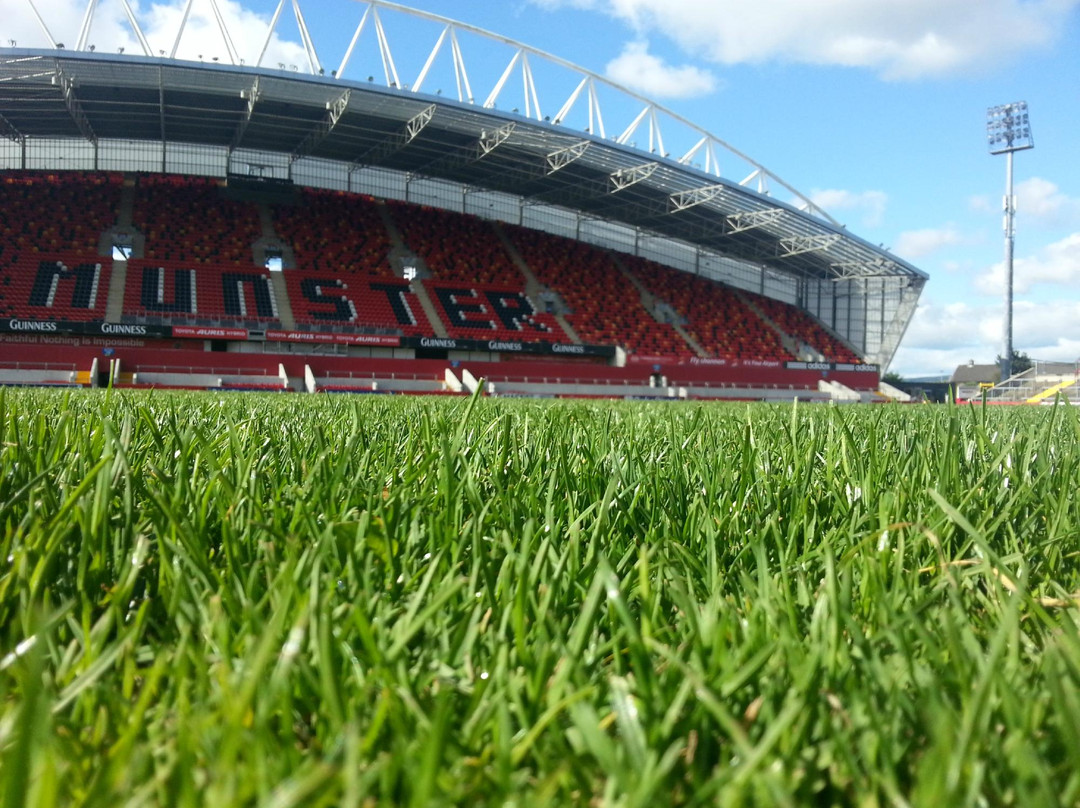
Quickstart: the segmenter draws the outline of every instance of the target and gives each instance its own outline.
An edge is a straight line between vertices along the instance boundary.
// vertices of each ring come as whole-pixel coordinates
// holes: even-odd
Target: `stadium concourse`
[[[224,179],[169,174],[7,170],[0,173],[0,342],[0,383],[11,384],[436,394],[483,393],[536,396],[841,400],[881,400],[878,369],[805,311],[775,299],[576,240],[461,213],[363,195],[298,187],[233,187]]]

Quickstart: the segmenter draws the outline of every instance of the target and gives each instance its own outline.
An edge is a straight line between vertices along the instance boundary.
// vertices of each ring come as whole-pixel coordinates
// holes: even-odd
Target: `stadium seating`
[[[474,284],[496,285],[519,289],[523,287],[525,280],[521,272],[514,264],[490,223],[478,217],[425,207],[400,203],[388,203],[394,221],[401,233],[407,247],[422,258],[436,280]]]
[[[183,261],[192,264],[233,264],[252,265],[254,244],[262,235],[257,206],[223,197],[218,181],[205,178],[170,175],[141,175],[136,188],[133,216],[134,226],[144,234],[146,241],[144,257],[157,261]]]
[[[268,270],[247,265],[210,265],[189,261],[159,261],[133,258],[128,264],[123,310],[126,316],[170,323],[272,324],[279,322],[277,303]]]
[[[393,277],[388,258],[392,245],[374,200],[370,197],[307,189],[299,193],[299,205],[277,205],[273,207],[274,232],[293,249],[297,270],[332,273],[335,278],[351,274],[371,276]]]
[[[630,353],[678,358],[692,356],[692,351],[670,325],[657,322],[642,306],[638,292],[622,275],[608,254],[595,246],[519,227],[508,227],[507,231],[515,246],[540,282],[558,291],[572,311],[566,318],[585,343],[616,344],[624,346]]]
[[[824,356],[827,361],[857,364],[862,362],[857,355],[829,333],[807,312],[766,296],[747,294],[759,309],[787,334],[809,345]]]
[[[257,204],[226,199],[217,179],[143,174],[135,178],[133,224],[145,237],[145,257],[129,260],[122,309],[127,321],[254,328],[280,325],[278,294],[287,293],[297,329],[422,336],[445,330],[450,337],[510,341],[569,341],[558,317],[540,310],[526,292],[527,274],[517,266],[491,223],[483,218],[391,201],[385,205],[410,250],[421,256],[433,275],[422,282],[440,323],[432,323],[407,282],[393,275],[389,260],[393,243],[378,202],[369,197],[299,188],[297,204],[272,207],[275,235],[291,248],[298,267],[283,272],[284,290],[265,268],[254,265],[253,247],[264,235]],[[711,360],[770,364],[794,359],[777,332],[755,309],[786,333],[837,363],[859,363],[859,357],[807,313],[784,303],[625,254],[615,260],[610,252],[578,241],[506,224],[506,233],[536,279],[559,296],[569,309],[565,316],[582,342],[623,345],[636,363],[675,364],[693,359],[695,354],[673,326],[656,321],[619,265],[685,320],[683,326]],[[103,233],[116,224],[124,179],[120,174],[4,172],[0,188],[0,316],[67,321],[104,320],[113,260],[99,254]]]
[[[115,223],[121,175],[94,173],[57,173],[5,172],[0,189],[0,316],[77,321],[101,319],[104,315],[111,261],[98,255],[101,234]]]
[[[536,342],[568,342],[567,336],[552,314],[541,313],[521,288],[520,282],[516,288],[489,284],[427,280],[425,285],[449,336],[459,338]]]
[[[687,329],[710,357],[726,359],[790,360],[795,358],[785,350],[778,335],[765,323],[729,288],[712,280],[678,271],[639,257],[626,256],[621,259],[648,290],[666,302],[687,319]]]
[[[409,335],[432,335],[432,329],[419,302],[409,288],[409,283],[393,276],[366,276],[330,270],[325,272],[307,272],[288,270],[284,274],[294,317],[298,325],[337,328],[365,328]]]

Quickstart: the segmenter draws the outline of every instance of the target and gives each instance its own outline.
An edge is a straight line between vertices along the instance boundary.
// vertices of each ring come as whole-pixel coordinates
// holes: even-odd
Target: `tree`
[[[1029,369],[1033,366],[1033,361],[1027,353],[1012,349],[1011,370],[1013,375],[1023,372]],[[996,359],[999,366],[1004,358],[999,354]]]
[[[895,386],[904,382],[903,376],[893,371],[890,371],[885,373],[881,380],[885,383]]]

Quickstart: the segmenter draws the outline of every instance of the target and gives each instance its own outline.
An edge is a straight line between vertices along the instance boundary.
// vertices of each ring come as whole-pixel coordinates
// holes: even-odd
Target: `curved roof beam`
[[[589,132],[606,138],[595,87],[601,84],[641,103],[649,110],[651,148],[664,156],[662,135],[659,129],[658,113],[678,122],[705,138],[710,145],[717,145],[754,168],[754,172],[741,184],[746,185],[751,178],[758,179],[759,193],[766,193],[769,180],[791,193],[800,202],[832,224],[839,226],[839,222],[811,203],[808,197],[743,152],[674,111],[660,105],[648,98],[599,74],[557,56],[508,37],[491,32],[485,29],[429,12],[415,9],[386,0],[366,0],[371,7],[388,9],[421,19],[439,23],[450,28],[452,37],[456,31],[464,31],[511,47],[525,55],[532,55],[582,76],[582,80],[552,121],[557,124],[564,118],[587,87],[589,99]]]
[[[583,156],[591,144],[591,141],[583,140],[576,143],[549,153],[545,158],[548,168],[547,174],[551,174],[563,168]]]
[[[779,239],[780,250],[777,255],[783,259],[810,252],[824,251],[841,241],[841,236],[836,234],[797,236]]]
[[[726,232],[733,234],[742,232],[776,223],[783,215],[784,211],[780,208],[769,208],[761,210],[740,212],[728,215],[726,219],[730,229]]]
[[[346,90],[335,99],[327,103],[327,113],[311,132],[303,139],[289,157],[291,162],[314,152],[318,147],[335,128],[347,109],[352,92],[351,88]]]
[[[32,0],[26,0],[33,13],[33,14],[46,37],[54,49],[59,47],[59,46],[37,9]]]
[[[508,140],[516,128],[516,124],[511,121],[490,131],[484,131],[476,141],[425,166],[413,174],[435,175],[475,163],[488,155]]]
[[[348,166],[349,174],[365,166],[377,164],[401,150],[417,137],[420,133],[431,121],[436,110],[436,104],[431,104],[409,119],[403,128],[367,151]]]
[[[2,115],[0,115],[0,136],[12,140],[21,144],[25,142],[26,138],[21,132]]]
[[[674,193],[669,196],[668,205],[669,212],[676,213],[713,200],[722,195],[727,187],[722,184],[711,185]]]

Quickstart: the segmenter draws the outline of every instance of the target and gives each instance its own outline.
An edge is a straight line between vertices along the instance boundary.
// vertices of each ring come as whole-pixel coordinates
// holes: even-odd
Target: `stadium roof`
[[[289,171],[296,160],[327,160],[352,170],[374,167],[515,195],[526,205],[543,203],[634,228],[644,237],[661,236],[792,276],[818,280],[893,279],[901,289],[909,289],[879,360],[889,361],[927,277],[915,267],[854,235],[762,165],[678,115],[595,74],[527,46],[460,23],[376,0],[367,4],[339,70],[323,69],[295,1],[294,8],[308,56],[307,70],[244,65],[229,46],[227,61],[195,62],[172,58],[183,32],[182,25],[171,53],[154,56],[133,15],[129,17],[144,55],[95,52],[88,39],[95,3],[91,1],[74,51],[52,40],[47,48],[0,47],[0,136],[25,146],[37,139],[71,139],[94,145],[109,141],[152,141],[287,155]],[[400,81],[379,8],[445,27],[412,86]],[[458,35],[465,31],[509,49],[511,59],[482,104],[474,100]],[[376,30],[383,78],[348,78],[346,67],[365,25]],[[570,72],[572,91],[555,114],[542,115],[537,78],[541,63]],[[430,92],[431,68],[449,38],[456,98]],[[610,136],[604,126],[599,88],[618,96],[608,105],[629,119],[618,136]],[[523,77],[519,107],[506,111],[507,84],[516,71]],[[719,175],[722,162],[750,171],[742,181]],[[634,145],[647,129],[648,150]],[[788,198],[782,201],[770,191],[775,186]],[[675,157],[669,148],[687,149]]]

